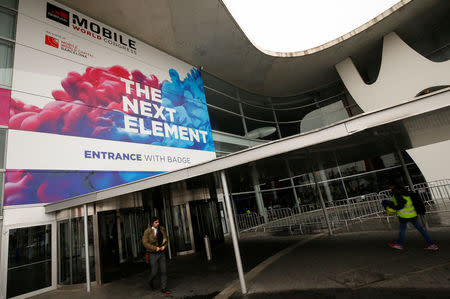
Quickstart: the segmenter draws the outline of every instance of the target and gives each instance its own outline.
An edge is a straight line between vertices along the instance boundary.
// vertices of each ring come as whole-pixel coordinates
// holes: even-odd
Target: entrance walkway
[[[247,274],[248,298],[336,298],[450,298],[450,227],[430,229],[431,236],[442,248],[437,252],[428,252],[423,250],[424,242],[418,233],[409,227],[406,235],[405,250],[399,251],[387,247],[386,243],[395,239],[397,230],[387,231],[342,233],[334,236],[322,235],[310,240],[311,236],[273,236],[266,234],[245,234],[240,242],[244,270]],[[200,298],[211,298],[232,284],[238,287],[227,294],[234,298],[243,298],[240,294],[239,283],[231,284],[238,279],[231,242],[227,242],[214,250],[212,263],[206,263],[204,255],[200,254],[178,257],[169,262],[169,286],[173,293],[168,296],[148,291],[145,285],[147,274],[141,274],[93,288],[91,294],[87,294],[85,289],[65,290],[56,290],[34,298]],[[277,259],[269,258],[280,252]],[[273,263],[267,263],[268,258]],[[261,267],[263,261],[266,265]]]
[[[204,252],[186,256],[179,256],[168,262],[168,287],[173,293],[168,296],[164,295],[157,291],[148,291],[146,282],[149,272],[141,273],[97,287],[95,283],[92,284],[91,294],[87,293],[85,287],[77,286],[70,289],[58,289],[32,298],[52,299],[61,298],[103,298],[107,299],[118,298],[212,298],[238,277],[233,249],[231,241],[227,240],[225,244],[220,245],[212,251],[212,261],[208,263]],[[245,272],[249,271],[261,262],[285,248],[305,237],[297,236],[293,238],[281,237],[275,237],[268,235],[262,240],[260,234],[256,237],[247,235],[242,237],[240,246]],[[159,286],[159,280],[155,283]]]

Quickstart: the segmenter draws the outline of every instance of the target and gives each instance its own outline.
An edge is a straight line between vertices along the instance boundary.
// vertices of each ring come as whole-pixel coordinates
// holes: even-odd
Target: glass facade
[[[9,230],[8,270],[7,297],[13,297],[47,287],[51,286],[51,267],[52,263],[51,256],[51,225],[44,225],[40,226],[36,226]]]
[[[305,168],[298,168],[293,164],[289,166],[293,174],[292,177],[263,178],[259,177],[257,189],[253,185],[253,181],[249,178],[241,176],[240,180],[233,178],[237,172],[229,171],[233,199],[238,214],[243,214],[248,210],[257,212],[256,196],[255,190],[261,194],[265,208],[269,210],[283,208],[293,209],[303,205],[319,204],[319,195],[316,188],[316,181],[326,204],[332,204],[336,201],[378,192],[387,189],[386,180],[391,177],[404,177],[401,163],[396,153],[391,153],[350,162],[343,162],[342,156],[337,152],[328,156],[321,156],[322,162],[314,167],[314,172],[303,172]],[[402,152],[407,167],[414,184],[423,183],[424,179],[419,169],[406,152]],[[259,169],[261,173],[266,169]]]
[[[84,231],[84,218],[81,217],[58,222],[58,253],[59,259],[58,263],[59,267],[58,284],[74,284],[86,282],[85,246]],[[92,216],[88,216],[89,253],[90,275],[91,282],[95,280],[95,259],[93,247],[93,233]]]
[[[342,83],[336,83],[324,89],[293,97],[279,98],[274,98],[253,94],[233,86],[207,73],[202,73],[212,130],[244,137],[250,139],[273,140],[313,130],[342,120],[362,112],[346,90]],[[248,147],[243,142],[236,141],[233,145]],[[216,147],[226,148],[216,142]],[[221,152],[220,155],[227,154]]]

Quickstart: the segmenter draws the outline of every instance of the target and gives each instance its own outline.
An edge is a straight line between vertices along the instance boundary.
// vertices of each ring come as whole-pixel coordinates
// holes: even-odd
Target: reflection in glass
[[[0,0],[0,5],[13,9],[17,9],[18,5],[18,1],[16,0]]]
[[[0,7],[0,37],[2,37],[14,40],[15,38],[15,32],[16,16],[16,12],[11,11]]]
[[[240,113],[239,105],[237,101],[230,98],[212,90],[205,88],[205,93],[207,104],[210,104],[236,113]]]
[[[14,47],[13,43],[6,41],[0,39],[0,85],[3,85],[9,87],[11,86],[12,74],[13,57]]]
[[[208,110],[212,129],[237,135],[244,136],[244,130],[242,121],[242,117],[212,107],[208,107]]]
[[[5,168],[4,163],[5,147],[6,141],[6,137],[7,131],[4,129],[0,129],[0,169],[4,169]]]
[[[233,97],[236,97],[236,93],[237,89],[233,86],[230,84],[211,75],[207,73],[202,71],[202,77],[204,85],[211,88],[219,91],[229,95]]]
[[[187,216],[186,208],[186,204],[176,206],[172,206],[172,220],[173,222],[172,226],[174,237],[174,243],[176,252],[179,252],[192,250],[191,238],[190,237],[189,222]]]
[[[8,270],[7,279],[7,296],[8,298],[31,292],[40,289],[51,286],[51,225],[43,225],[31,227],[14,229],[9,230]]]
[[[251,118],[253,118],[259,120],[269,121],[274,122],[274,117],[272,109],[268,106],[269,109],[260,108],[253,105],[249,105],[244,103],[242,105],[244,116]]]
[[[246,118],[245,120],[247,128],[248,133],[247,135],[255,139],[274,140],[278,139],[278,134],[276,130],[276,124],[274,123],[270,123],[262,122],[251,120]]]
[[[59,284],[76,284],[86,282],[85,250],[84,233],[84,218],[80,217],[69,220],[58,222],[59,236]],[[93,247],[93,231],[92,216],[88,216],[88,231],[90,276],[91,281],[95,281],[95,259]]]

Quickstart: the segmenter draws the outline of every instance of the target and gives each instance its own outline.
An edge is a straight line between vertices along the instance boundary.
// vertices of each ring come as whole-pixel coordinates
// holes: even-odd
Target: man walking
[[[156,276],[158,269],[158,264],[160,269],[161,275],[161,292],[167,294],[171,293],[167,288],[167,279],[166,258],[165,251],[167,244],[167,236],[165,228],[159,225],[159,217],[152,217],[152,223],[145,231],[142,239],[142,243],[149,253],[150,257],[151,272],[149,282],[150,288],[153,289],[154,288],[153,281]]]
[[[393,181],[388,188],[392,190],[392,201],[386,200],[382,202],[383,206],[387,209],[388,208],[395,210],[396,214],[398,215],[400,224],[399,229],[399,235],[396,243],[387,243],[392,248],[402,250],[403,248],[403,243],[405,236],[408,221],[411,222],[416,229],[420,232],[426,241],[428,245],[423,249],[430,250],[439,250],[438,246],[432,241],[429,235],[419,222],[417,218],[418,214],[414,207],[413,202],[410,195],[408,191],[401,187],[400,183]]]

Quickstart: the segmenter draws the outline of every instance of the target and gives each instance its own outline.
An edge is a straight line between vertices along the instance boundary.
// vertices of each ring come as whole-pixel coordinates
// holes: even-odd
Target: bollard
[[[207,258],[207,261],[210,261],[212,257],[211,254],[210,240],[209,239],[207,235],[206,234],[204,238],[206,254]]]

